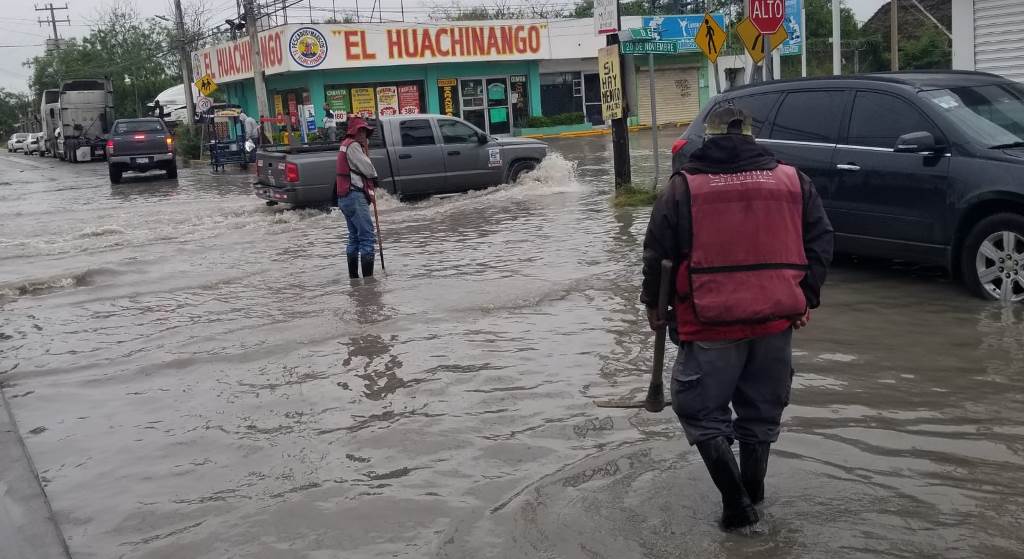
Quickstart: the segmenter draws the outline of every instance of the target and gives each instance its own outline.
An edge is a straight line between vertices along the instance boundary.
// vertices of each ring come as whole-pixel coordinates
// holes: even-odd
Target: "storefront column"
[[[323,106],[326,100],[324,84],[325,85],[324,77],[322,72],[308,72],[307,84],[310,94],[310,101],[315,108],[316,121],[318,127],[322,124],[324,116]]]
[[[436,65],[426,65],[425,80],[424,86],[426,90],[426,103],[425,112],[431,114],[441,114],[437,83],[438,75]]]
[[[528,81],[530,104],[530,116],[542,116],[540,78],[540,66],[538,62],[534,61],[529,64]]]

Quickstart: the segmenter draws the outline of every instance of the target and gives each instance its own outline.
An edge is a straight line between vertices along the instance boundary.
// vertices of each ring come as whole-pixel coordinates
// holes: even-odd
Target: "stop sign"
[[[750,4],[749,17],[754,26],[762,33],[767,34],[773,34],[778,30],[784,20],[785,10],[785,4],[784,0],[750,0]]]

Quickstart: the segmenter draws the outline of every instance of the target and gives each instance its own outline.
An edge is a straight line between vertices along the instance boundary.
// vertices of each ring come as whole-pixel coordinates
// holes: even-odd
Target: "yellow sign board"
[[[742,43],[755,64],[760,64],[764,58],[764,53],[763,36],[757,29],[748,17],[735,25],[735,30]],[[786,31],[785,26],[780,26],[778,30],[770,36],[770,51],[773,51],[789,38],[788,32]]]
[[[219,88],[218,87],[211,74],[206,74],[198,79],[194,82],[200,94],[206,97],[208,97]]]
[[[725,45],[727,34],[709,13],[705,13],[703,22],[699,27],[695,36],[695,42],[700,49],[712,63],[716,63],[722,48]]]
[[[598,60],[602,114],[604,121],[622,118],[623,114],[622,101],[622,87],[618,44],[599,48]]]

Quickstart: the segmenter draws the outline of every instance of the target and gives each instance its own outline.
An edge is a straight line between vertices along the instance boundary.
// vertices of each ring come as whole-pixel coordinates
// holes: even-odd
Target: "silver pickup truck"
[[[547,144],[533,139],[492,137],[461,119],[437,115],[408,115],[381,118],[373,123],[377,129],[370,139],[370,155],[379,176],[378,187],[401,199],[425,197],[430,195],[462,192],[516,181],[521,175],[534,169],[547,154]],[[268,205],[283,203],[299,206],[323,206],[335,204],[335,168],[338,143],[301,146],[274,146],[260,150],[256,158],[256,180],[253,184],[255,196],[267,200]]]

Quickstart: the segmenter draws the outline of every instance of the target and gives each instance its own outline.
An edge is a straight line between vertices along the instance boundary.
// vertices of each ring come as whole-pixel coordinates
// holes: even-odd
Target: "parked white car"
[[[32,133],[26,142],[25,147],[25,154],[29,155],[36,154],[42,155],[41,150],[45,149],[43,145],[44,137],[44,133]]]
[[[14,152],[25,149],[29,137],[29,133],[14,133],[8,141],[7,146],[8,152]]]

